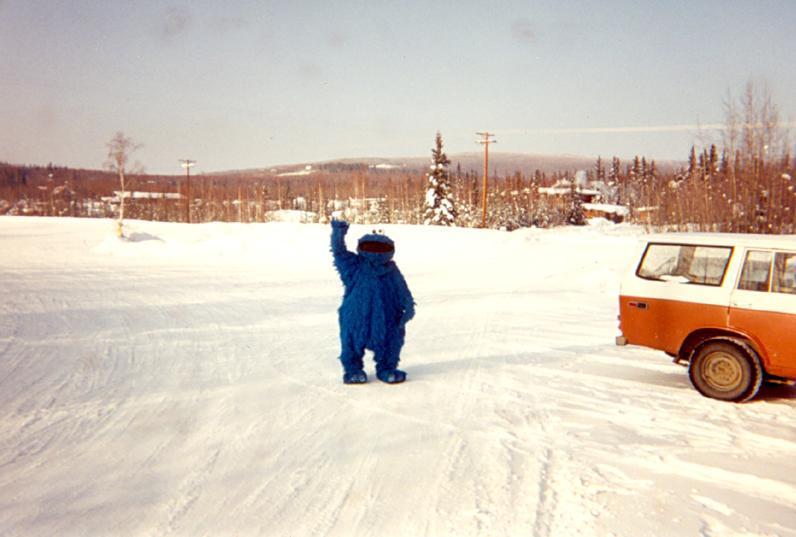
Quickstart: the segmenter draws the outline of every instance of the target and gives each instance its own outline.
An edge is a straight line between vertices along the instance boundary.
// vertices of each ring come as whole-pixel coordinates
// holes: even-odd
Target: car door
[[[745,252],[744,264],[739,278],[731,296],[729,324],[732,328],[749,335],[760,348],[766,369],[771,374],[789,377],[796,377],[796,252],[758,249],[750,249]]]

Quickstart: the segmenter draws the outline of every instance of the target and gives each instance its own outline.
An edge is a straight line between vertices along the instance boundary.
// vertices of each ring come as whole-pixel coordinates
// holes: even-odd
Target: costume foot
[[[394,384],[403,382],[406,378],[406,374],[404,371],[397,369],[389,369],[383,370],[377,372],[378,379],[386,383],[390,384]]]
[[[365,372],[361,370],[357,370],[359,371],[354,371],[345,373],[343,377],[343,382],[346,384],[362,384],[367,382],[367,376]]]

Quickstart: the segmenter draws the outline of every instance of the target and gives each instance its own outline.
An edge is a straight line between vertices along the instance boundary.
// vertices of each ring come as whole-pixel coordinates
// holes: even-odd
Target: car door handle
[[[628,307],[634,307],[638,309],[645,310],[649,307],[648,306],[647,303],[643,302],[633,301],[628,302]]]

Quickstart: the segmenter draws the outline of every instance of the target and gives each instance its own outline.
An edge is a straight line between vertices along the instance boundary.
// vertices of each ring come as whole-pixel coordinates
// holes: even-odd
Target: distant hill
[[[337,174],[362,171],[424,173],[430,164],[430,157],[368,157],[344,158],[325,161],[312,161],[275,165],[267,167],[204,172],[201,176],[220,180],[240,178],[259,179],[281,176],[310,176],[317,172]],[[594,170],[596,157],[569,155],[548,155],[490,152],[489,159],[490,175],[504,177],[520,172],[526,176],[533,174],[536,169],[548,174],[555,172],[574,172],[580,170]],[[28,179],[45,181],[51,172],[60,177],[68,175],[72,178],[115,180],[115,175],[106,170],[69,168],[62,166],[23,165],[0,162],[0,176],[19,176],[19,181],[23,183]],[[480,175],[483,170],[483,153],[479,152],[448,154],[451,163],[450,170],[455,172],[459,166],[462,172],[474,172]],[[663,173],[669,173],[684,166],[686,162],[670,161],[656,161],[657,169]],[[157,177],[165,180],[182,181],[182,173],[166,174],[152,174],[142,173],[140,179]],[[621,162],[622,173],[631,160],[624,158]],[[603,162],[606,170],[610,164],[610,157],[604,157]]]
[[[307,162],[277,165],[263,168],[217,172],[212,175],[260,175],[265,174],[304,175],[308,169],[337,171],[363,169],[420,171],[426,169],[430,162],[430,157],[363,157],[359,158],[347,158],[316,162]],[[573,171],[593,168],[597,158],[572,155],[543,155],[493,152],[489,157],[490,174],[504,176],[518,171],[526,175],[531,174],[536,170],[548,173],[560,171]],[[459,167],[464,172],[470,171],[480,173],[483,169],[483,153],[477,152],[449,154],[452,171]],[[660,171],[668,171],[682,165],[678,162],[665,161],[656,163]],[[610,163],[610,157],[603,157],[606,169]],[[622,160],[623,168],[630,161]]]

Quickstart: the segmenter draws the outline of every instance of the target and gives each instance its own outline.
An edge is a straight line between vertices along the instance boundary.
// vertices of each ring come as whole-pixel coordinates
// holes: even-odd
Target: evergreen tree
[[[574,225],[585,225],[586,221],[582,204],[582,200],[580,195],[577,190],[575,180],[572,180],[570,184],[569,203],[570,206],[567,215],[567,223]]]
[[[608,173],[608,178],[609,184],[613,183],[618,185],[619,181],[620,169],[621,165],[619,157],[613,156],[611,166]]]
[[[389,197],[385,195],[378,200],[377,211],[377,223],[383,224],[387,224],[392,223],[392,215],[393,211],[391,209]]]
[[[729,161],[728,154],[726,149],[722,149],[722,153],[720,165],[720,170],[723,175],[727,175],[729,167]]]
[[[598,156],[595,166],[596,181],[605,181],[605,168],[603,164],[602,160],[600,156]]]
[[[708,173],[712,176],[718,175],[719,167],[719,160],[716,146],[715,144],[711,144],[709,156],[708,161],[709,166]]]
[[[611,201],[615,203],[622,203],[624,199],[624,186],[621,182],[620,173],[620,169],[621,163],[618,157],[614,156],[611,162],[611,166],[608,172],[608,186],[616,189],[616,195]]]
[[[437,131],[435,142],[435,147],[432,151],[432,161],[431,170],[428,174],[428,188],[426,192],[425,203],[424,224],[454,226],[457,215],[450,186],[450,176],[447,168],[451,161],[443,151],[442,135]]]

